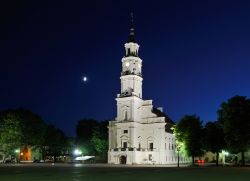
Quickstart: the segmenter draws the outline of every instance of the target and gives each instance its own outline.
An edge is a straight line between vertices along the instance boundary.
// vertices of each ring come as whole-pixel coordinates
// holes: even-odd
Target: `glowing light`
[[[224,150],[222,150],[222,154],[226,156],[230,155],[228,154],[230,153]]]
[[[78,149],[75,149],[74,151],[74,155],[81,155],[82,153],[82,151]]]
[[[88,79],[85,75],[83,78],[83,82],[86,82]]]
[[[82,161],[88,160],[88,159],[96,157],[94,156],[79,156],[81,157],[76,157],[75,160]]]
[[[15,153],[19,153],[20,151],[20,149],[16,149],[15,152]]]
[[[138,68],[141,68],[141,64],[138,64]]]
[[[126,65],[127,68],[129,66],[129,62],[126,62],[125,66]]]

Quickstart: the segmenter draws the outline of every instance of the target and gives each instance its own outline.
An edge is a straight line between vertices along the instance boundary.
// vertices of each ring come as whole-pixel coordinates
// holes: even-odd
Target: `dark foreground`
[[[109,167],[105,165],[99,166],[77,165],[21,165],[17,166],[0,165],[0,181],[156,181],[160,180],[185,181],[246,181],[250,180],[250,167],[241,168],[239,167],[191,167],[173,168],[151,167]]]

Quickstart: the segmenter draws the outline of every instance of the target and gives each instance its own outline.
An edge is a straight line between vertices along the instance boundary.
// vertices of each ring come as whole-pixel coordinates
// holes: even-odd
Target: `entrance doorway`
[[[120,156],[120,164],[126,164],[126,156]]]

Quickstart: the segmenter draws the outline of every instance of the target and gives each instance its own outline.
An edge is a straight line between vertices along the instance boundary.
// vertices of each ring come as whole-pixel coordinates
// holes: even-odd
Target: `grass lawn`
[[[89,167],[84,165],[76,167],[72,165],[61,166],[43,165],[36,165],[34,166],[0,166],[0,181],[159,181],[167,180],[170,181],[222,181],[246,181],[250,180],[250,167],[241,168],[239,167],[193,167],[172,168],[148,167],[144,168],[140,167]]]

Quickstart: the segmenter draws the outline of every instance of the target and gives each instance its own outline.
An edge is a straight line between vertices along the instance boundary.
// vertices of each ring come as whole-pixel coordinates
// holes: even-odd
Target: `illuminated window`
[[[125,66],[128,67],[129,67],[129,62],[126,62]]]

